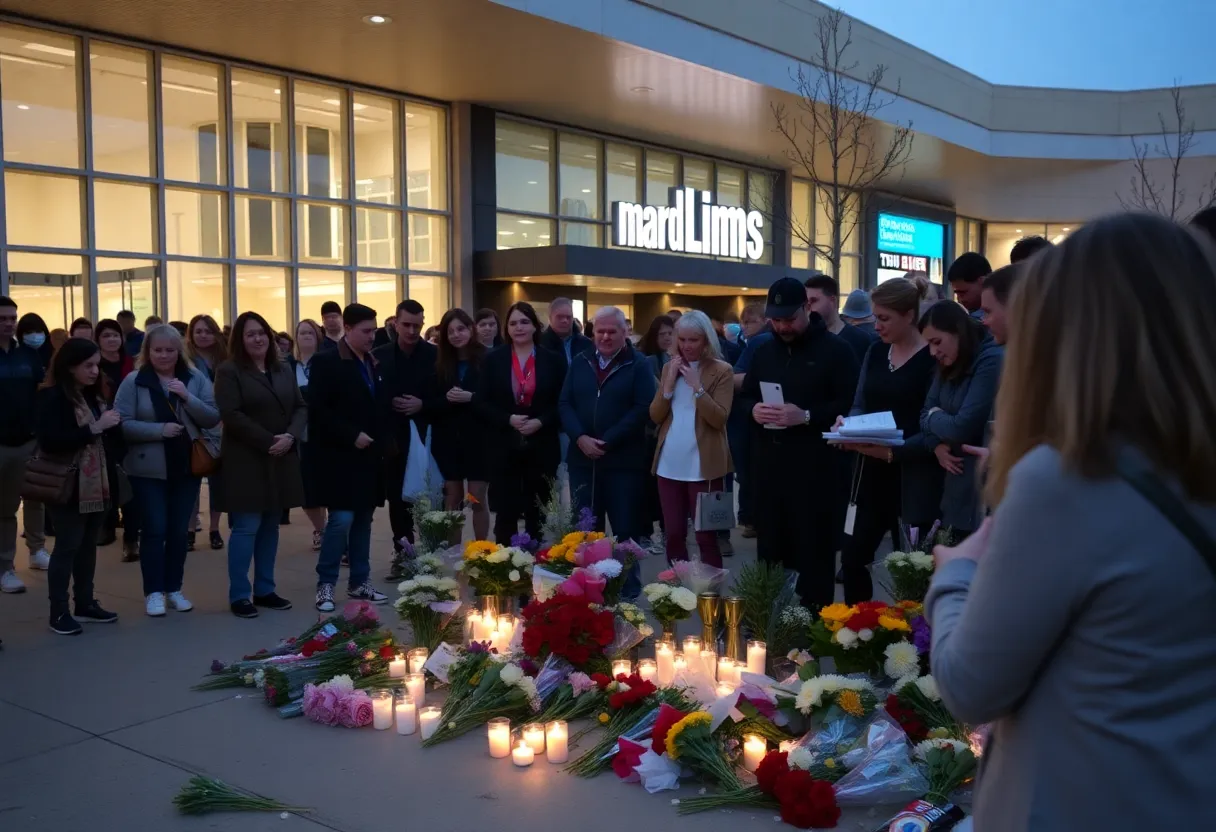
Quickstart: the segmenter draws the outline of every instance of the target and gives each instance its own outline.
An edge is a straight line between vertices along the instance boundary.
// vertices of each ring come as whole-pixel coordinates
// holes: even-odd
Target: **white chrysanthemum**
[[[663,598],[669,596],[673,588],[669,585],[660,583],[653,583],[647,585],[643,588],[643,592],[651,603]]]
[[[892,688],[893,693],[899,693],[905,687],[916,682],[918,677],[917,674],[913,673],[897,679]]]
[[[328,684],[330,689],[344,696],[351,694],[354,690],[353,681],[349,675],[344,674],[333,677]]]
[[[884,564],[888,566],[903,564],[909,561],[909,554],[901,551],[894,551],[889,553],[884,560]]]
[[[459,588],[458,582],[450,578],[443,578],[438,581],[437,588],[442,591],[447,592],[457,591]]]
[[[813,708],[819,707],[822,703],[822,697],[823,691],[821,678],[812,678],[802,683],[795,700],[795,706],[802,714],[809,714]]]
[[[500,673],[500,678],[503,683],[509,686],[517,684],[524,676],[523,672],[519,665],[512,663],[504,665]]]
[[[935,702],[940,701],[940,694],[934,677],[930,675],[926,675],[916,680],[915,683],[922,694],[931,701]]]
[[[872,629],[866,628],[857,633],[858,637],[862,642],[868,642],[873,639],[874,633]]]
[[[914,756],[918,759],[925,760],[929,752],[935,749],[952,750],[956,753],[971,749],[968,744],[959,740],[944,738],[939,739],[928,739],[916,744],[913,750]]]
[[[623,569],[622,564],[616,560],[611,558],[594,563],[589,568],[591,572],[607,579],[617,578],[621,573]]]
[[[914,552],[909,555],[909,561],[916,568],[924,570],[932,570],[934,567],[934,559],[932,555],[922,552]]]
[[[520,572],[516,569],[512,569],[508,575],[508,579],[513,582],[519,581],[521,578]]]
[[[518,548],[512,548],[507,550],[511,552],[511,559],[512,565],[518,568],[533,564],[535,559],[529,552]]]
[[[489,563],[501,563],[506,562],[510,557],[509,549],[499,549],[491,553],[484,558]]]
[[[415,568],[419,573],[426,574],[434,574],[441,570],[443,566],[443,562],[441,558],[432,554],[426,554],[418,557],[415,562]]]
[[[845,649],[849,649],[857,645],[858,634],[846,627],[843,627],[835,633],[835,639],[838,644]]]
[[[670,600],[682,609],[690,612],[696,609],[697,603],[696,595],[688,589],[684,587],[674,587],[670,594]]]
[[[516,682],[514,685],[524,692],[531,701],[539,697],[535,682],[531,677],[524,676]]]
[[[787,760],[789,767],[804,770],[809,770],[813,765],[815,761],[815,754],[807,748],[802,745],[791,750],[788,754]]]
[[[884,664],[884,672],[892,678],[897,679],[916,673],[919,668],[919,653],[915,646],[908,642],[900,641],[890,645],[883,651],[886,658]]]
[[[470,568],[467,573],[469,577],[475,579],[480,576],[480,569],[476,568]]]

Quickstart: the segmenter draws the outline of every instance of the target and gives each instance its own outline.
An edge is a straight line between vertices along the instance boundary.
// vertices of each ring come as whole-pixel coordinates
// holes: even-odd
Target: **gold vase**
[[[716,646],[717,642],[716,627],[718,618],[721,608],[721,599],[717,593],[703,593],[698,596],[697,608],[702,624],[702,647]]]
[[[737,661],[743,660],[745,656],[741,628],[743,617],[743,598],[730,597],[723,600],[724,620],[726,628],[725,656]]]

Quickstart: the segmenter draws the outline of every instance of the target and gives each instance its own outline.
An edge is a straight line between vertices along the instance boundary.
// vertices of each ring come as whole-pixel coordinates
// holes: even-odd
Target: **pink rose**
[[[604,592],[607,582],[605,578],[597,576],[581,568],[576,568],[570,578],[559,586],[559,592],[566,595],[577,597],[585,597],[589,603],[598,604],[604,604]]]
[[[593,564],[613,557],[613,542],[607,538],[603,538],[594,542],[580,546],[576,553],[575,562],[577,566],[587,567]]]
[[[676,581],[677,577],[674,570],[668,569],[660,572],[657,576],[657,581],[667,583]]]
[[[311,720],[324,725],[333,725],[336,717],[333,699],[327,691],[317,691],[313,697],[311,705],[305,703],[304,712]]]
[[[377,608],[368,601],[360,600],[353,600],[347,602],[344,606],[342,612],[342,616],[347,622],[352,622],[362,618],[375,622],[379,622],[379,616]]]
[[[356,691],[345,698],[340,715],[342,727],[353,728],[363,727],[372,723],[374,716],[374,709],[369,695],[362,691]]]
[[[324,712],[329,713],[329,719],[324,723],[332,726],[338,724],[340,711],[342,706],[342,698],[341,694],[331,689],[327,688],[324,692],[320,705]]]

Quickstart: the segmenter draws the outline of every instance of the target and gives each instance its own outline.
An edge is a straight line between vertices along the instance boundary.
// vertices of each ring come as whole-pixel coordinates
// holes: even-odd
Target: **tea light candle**
[[[735,684],[728,682],[722,682],[717,685],[716,690],[717,696],[720,698],[728,696],[736,690]]]
[[[611,666],[613,679],[620,675],[630,676],[632,673],[632,663],[628,660],[614,660]]]
[[[656,645],[656,672],[657,684],[662,687],[670,686],[674,680],[674,643],[670,641],[658,641]]]
[[[745,735],[743,749],[743,767],[750,772],[756,771],[767,752],[767,744],[763,737],[756,735]]]
[[[652,683],[656,683],[658,673],[656,660],[644,659],[638,662],[638,675],[644,681],[648,681]]]
[[[717,655],[715,650],[711,649],[702,649],[700,652],[700,657],[704,671],[711,680],[717,679]]]
[[[765,642],[757,640],[752,640],[747,643],[747,671],[750,673],[764,675],[766,668],[767,650]]]
[[[405,678],[407,671],[407,662],[404,655],[399,654],[393,659],[389,661],[389,672],[390,678]]]
[[[681,673],[687,671],[688,667],[687,661],[683,653],[676,653],[674,657],[673,664],[674,671],[677,676]]]
[[[423,646],[409,651],[407,655],[407,659],[409,667],[409,673],[414,674],[418,674],[423,673],[423,669],[429,657],[429,650]]]
[[[419,719],[421,738],[425,740],[429,739],[435,734],[440,724],[441,708],[433,706],[429,706],[421,709],[419,713]]]
[[[373,706],[373,726],[375,730],[386,730],[393,726],[393,695],[388,691],[374,691],[371,697]]]
[[[421,673],[412,673],[405,676],[406,689],[408,693],[412,698],[415,703],[416,707],[421,707],[425,702],[425,676]]]
[[[547,758],[550,764],[560,764],[568,761],[568,729],[567,722],[563,720],[549,722],[546,728],[546,740]]]
[[[492,758],[505,758],[511,754],[511,736],[509,719],[504,717],[497,717],[489,721],[488,728],[489,753]]]
[[[734,660],[728,657],[721,657],[717,663],[717,679],[721,682],[736,682],[737,678],[735,675],[735,664]]]
[[[523,740],[512,750],[512,757],[514,765],[518,767],[527,767],[532,765],[535,754],[532,748]]]
[[[410,735],[416,732],[416,710],[413,698],[406,693],[395,707],[397,734],[402,735]]]
[[[702,648],[701,638],[693,636],[686,636],[683,641],[683,651],[686,656],[696,656]]]
[[[539,723],[532,723],[524,726],[522,734],[522,739],[532,750],[536,754],[544,753],[546,736],[544,725]]]

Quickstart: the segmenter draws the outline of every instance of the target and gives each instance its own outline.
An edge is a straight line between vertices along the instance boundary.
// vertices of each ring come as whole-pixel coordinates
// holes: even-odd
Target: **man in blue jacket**
[[[649,365],[627,340],[627,326],[623,312],[615,307],[602,307],[594,317],[594,350],[575,356],[565,380],[559,404],[563,429],[570,439],[568,462],[572,501],[577,510],[590,507],[602,531],[606,515],[618,540],[639,539],[644,535],[640,496],[650,464],[645,436],[649,407],[656,391],[656,381]],[[624,600],[634,600],[641,590],[636,568],[628,578],[621,594]]]

